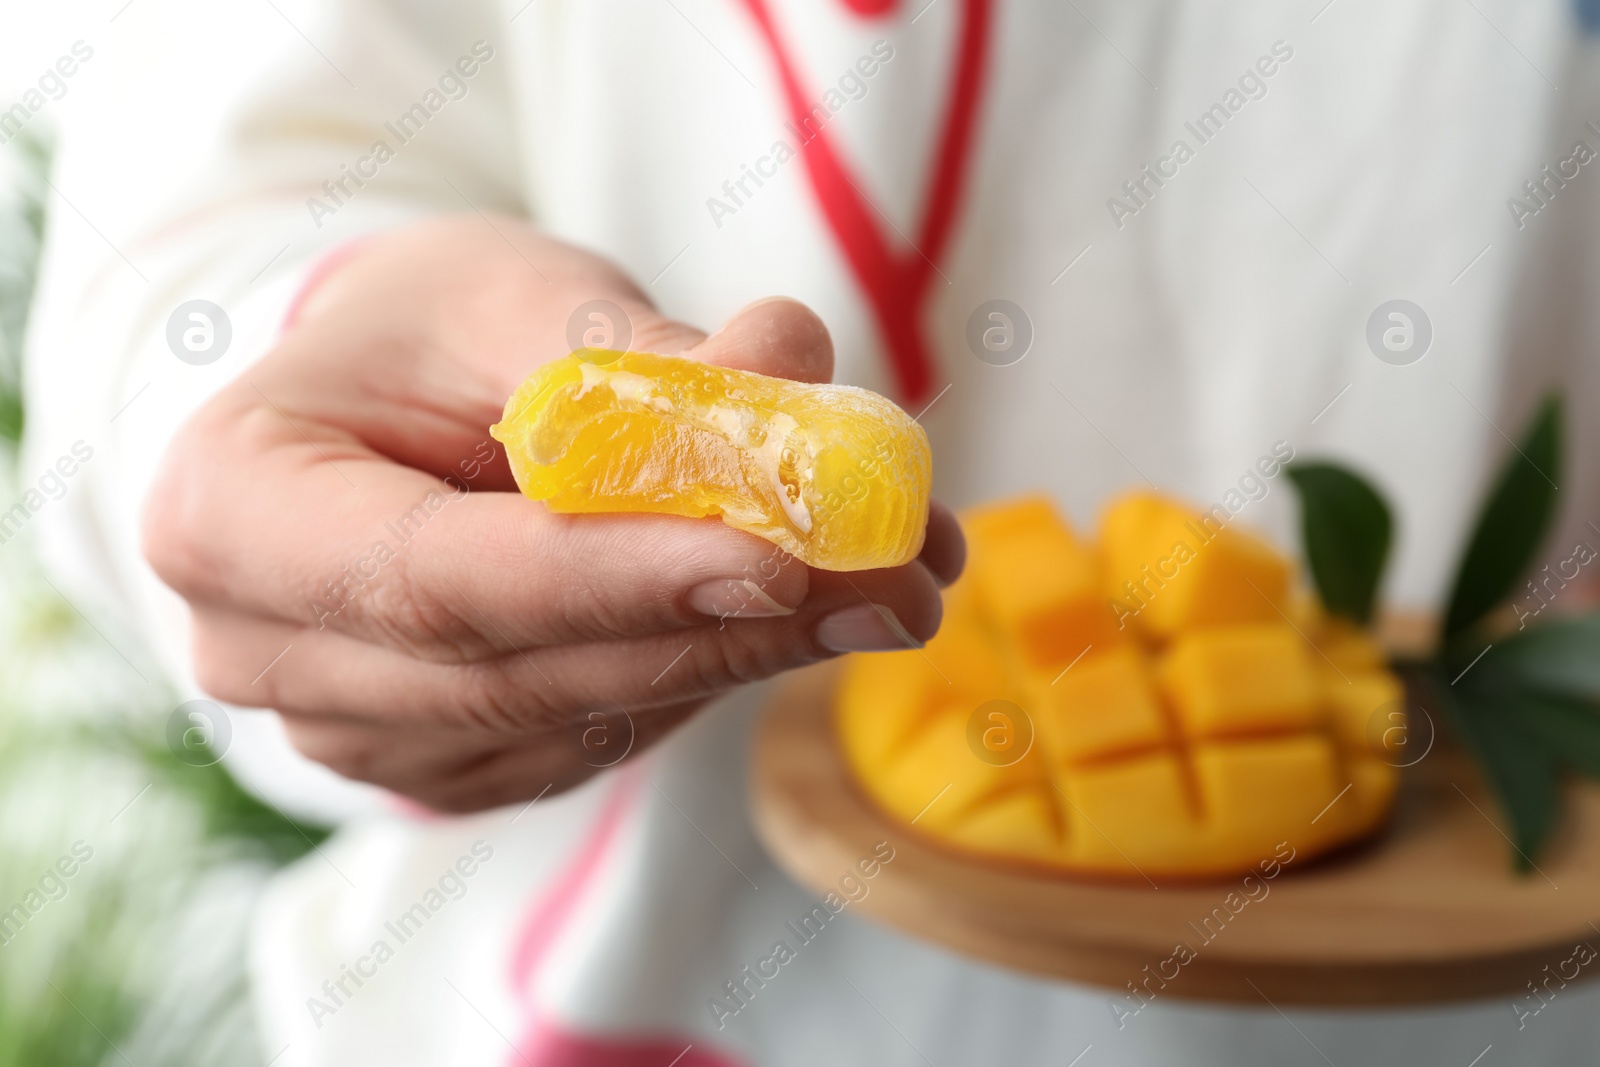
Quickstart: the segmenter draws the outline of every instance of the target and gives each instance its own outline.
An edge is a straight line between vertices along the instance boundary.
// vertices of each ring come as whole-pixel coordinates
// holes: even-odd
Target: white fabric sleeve
[[[152,9],[130,6],[101,37],[83,42],[92,52],[58,115],[60,135],[49,205],[48,240],[26,355],[27,428],[22,476],[28,486],[68,455],[73,472],[58,497],[53,477],[26,519],[59,588],[131,662],[129,685],[144,685],[163,712],[175,679],[180,701],[201,696],[189,669],[187,610],[143,562],[137,539],[142,502],[171,434],[200,404],[269,349],[304,279],[330,251],[363,234],[439,212],[525,211],[509,129],[510,46],[490,0],[435,5],[386,0],[235,6],[186,0]],[[330,820],[383,801],[380,792],[347,782],[295,754],[270,713],[230,711],[234,732],[225,762],[243,782],[293,814]],[[204,299],[223,310],[212,318],[214,361],[200,365],[178,358],[167,336],[177,308]],[[179,329],[198,328],[188,341],[205,347],[205,323],[180,315]]]

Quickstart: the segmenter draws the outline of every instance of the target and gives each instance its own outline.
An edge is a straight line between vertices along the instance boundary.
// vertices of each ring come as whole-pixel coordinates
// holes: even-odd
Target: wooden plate
[[[839,879],[884,839],[897,850],[857,909],[915,936],[1003,965],[1052,977],[1096,984],[1130,995],[1128,982],[1170,997],[1315,1005],[1390,1005],[1495,995],[1519,999],[1552,974],[1587,977],[1600,969],[1580,943],[1600,943],[1600,786],[1574,785],[1563,834],[1529,876],[1512,874],[1497,809],[1464,756],[1440,747],[1407,772],[1394,820],[1380,840],[1314,864],[1292,865],[1234,913],[1224,898],[1243,899],[1239,880],[1193,885],[1109,885],[978,863],[951,852],[877,811],[855,786],[835,742],[829,704],[837,664],[827,664],[794,674],[777,688],[758,734],[752,790],[757,827],[768,849],[796,879],[818,892],[837,891]]]

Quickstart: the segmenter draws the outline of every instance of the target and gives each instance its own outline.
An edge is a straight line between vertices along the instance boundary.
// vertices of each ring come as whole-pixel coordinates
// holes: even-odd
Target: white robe
[[[1040,488],[1085,526],[1109,493],[1146,481],[1206,504],[1222,500],[1275,444],[1357,465],[1396,506],[1400,533],[1385,595],[1398,605],[1438,605],[1487,480],[1543,389],[1565,385],[1572,429],[1559,547],[1600,516],[1596,256],[1600,167],[1574,163],[1576,141],[1600,150],[1600,67],[1573,10],[1561,0],[1101,3],[997,2],[964,189],[921,316],[943,391],[923,418],[935,443],[937,492],[955,505]],[[144,0],[92,32],[94,53],[67,97],[49,257],[30,349],[28,475],[84,440],[94,455],[36,521],[73,599],[152,642],[178,678],[188,678],[184,608],[139,559],[136,514],[165,442],[186,414],[268,348],[295,293],[319,259],[354,236],[439,212],[510,211],[622,263],[669,314],[711,328],[749,300],[782,292],[815,307],[834,333],[841,380],[892,390],[889,353],[802,163],[773,148],[795,140],[771,55],[742,0],[412,3],[357,0],[248,6]],[[228,766],[286,810],[344,820],[334,840],[281,875],[262,906],[252,958],[260,1015],[276,1064],[1069,1064],[1570,1064],[1597,1044],[1596,993],[1574,986],[1519,1029],[1511,997],[1421,1010],[1315,1012],[1159,1001],[1119,1029],[1108,991],[1014,974],[899,934],[846,908],[803,944],[789,929],[817,903],[767,859],[748,825],[743,769],[758,687],[721,702],[647,756],[568,795],[463,819],[423,819],[294,755],[268,712],[236,712]],[[888,245],[909,262],[951,84],[963,0],[916,1],[881,16],[855,13],[874,4],[769,0],[787,55]],[[234,336],[224,358],[201,368],[175,360],[164,339],[171,309],[199,297],[226,308]],[[1432,327],[1429,351],[1407,366],[1379,360],[1365,338],[1373,309],[1394,298],[1419,304]],[[1021,362],[993,367],[968,349],[968,319],[992,298],[1022,307],[1034,338]],[[1281,478],[1241,508],[1241,519],[1292,545],[1294,508]],[[480,40],[492,51],[453,100],[440,78]],[[744,978],[782,939],[795,952],[764,985]],[[427,126],[405,142],[386,126],[420,102]],[[747,1003],[729,1015],[727,982],[744,982]],[[862,58],[887,52],[869,76],[846,80]],[[333,196],[346,167],[371,177]]]

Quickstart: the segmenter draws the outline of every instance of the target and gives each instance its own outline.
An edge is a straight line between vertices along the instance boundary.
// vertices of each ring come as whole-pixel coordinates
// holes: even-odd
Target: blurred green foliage
[[[46,136],[26,128],[5,146],[11,154],[5,211],[0,214],[0,437],[15,447],[23,431],[23,407],[21,385],[22,350],[36,283],[44,233],[47,179],[52,147]]]
[[[164,722],[179,700],[132,636],[92,628],[45,577],[27,531],[0,546],[0,1067],[93,1067],[97,1065],[257,1065],[265,1063],[250,1013],[246,958],[249,916],[257,896],[273,872],[320,844],[327,832],[295,823],[243,790],[220,765],[194,768],[167,748]],[[46,231],[51,144],[29,129],[0,149],[0,502],[15,497],[24,417],[22,356]],[[93,853],[68,879],[50,875],[76,845]]]

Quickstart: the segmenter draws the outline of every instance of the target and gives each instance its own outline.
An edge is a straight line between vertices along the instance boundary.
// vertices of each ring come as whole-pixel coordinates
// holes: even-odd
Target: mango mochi
[[[890,400],[868,390],[840,385],[803,383],[709,365],[691,359],[639,352],[581,349],[542,366],[514,392],[490,434],[503,444],[520,491],[557,512],[648,512],[697,518],[720,517],[727,525],[762,537],[810,566],[839,571],[895,567],[914,560],[923,546],[931,481],[931,452],[923,428]]]
[[[1113,502],[1103,517],[1099,545],[1081,540],[1044,499],[1029,498],[978,509],[962,517],[969,544],[968,573],[949,591],[942,631],[923,649],[849,658],[836,697],[835,722],[846,758],[863,789],[886,812],[954,848],[985,859],[1022,861],[1085,875],[1187,879],[1243,875],[1287,841],[1303,859],[1364,836],[1380,826],[1392,803],[1399,774],[1380,746],[1395,733],[1368,729],[1377,711],[1402,700],[1401,686],[1370,637],[1294,594],[1291,564],[1262,540],[1154,494],[1140,493]]]

